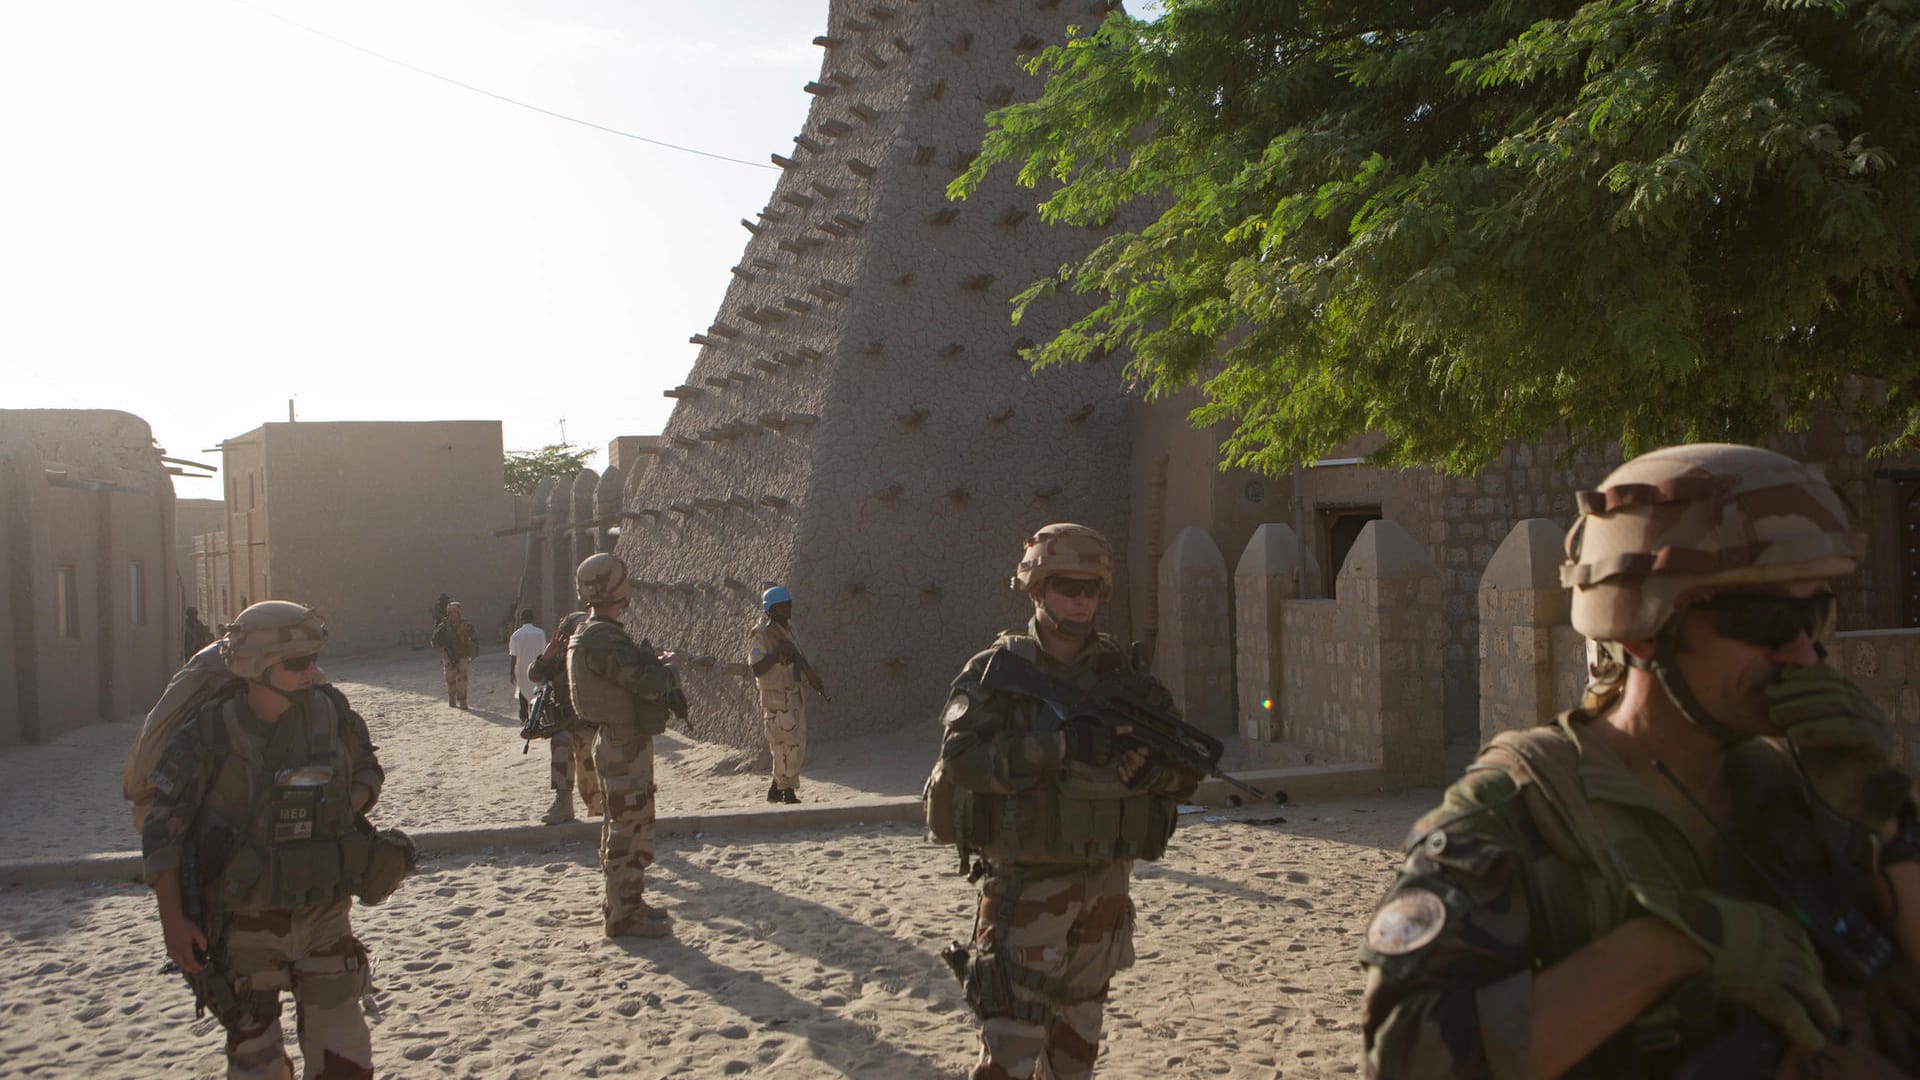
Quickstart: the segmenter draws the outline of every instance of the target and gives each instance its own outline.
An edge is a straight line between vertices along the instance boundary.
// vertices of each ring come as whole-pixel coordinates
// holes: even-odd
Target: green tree
[[[536,451],[508,451],[505,456],[505,486],[510,493],[530,496],[541,479],[548,477],[572,476],[581,470],[593,451],[562,443],[548,445]]]
[[[1018,166],[1020,182],[1051,189],[1039,208],[1048,221],[1110,230],[1092,253],[1020,295],[1014,318],[1059,289],[1092,294],[1095,307],[1033,353],[1040,366],[1127,347],[1131,374],[1151,398],[1199,382],[1206,396],[1195,422],[1234,421],[1229,463],[1277,471],[1372,431],[1388,439],[1375,461],[1473,469],[1505,444],[1563,427],[1583,447],[1619,438],[1632,450],[1684,438],[1746,439],[1804,423],[1811,409],[1840,402],[1854,420],[1901,437],[1920,435],[1920,0],[1494,0],[1163,0],[1164,16],[1151,23],[1119,12],[1033,62],[1048,79],[1040,99],[992,113],[982,152],[949,192],[965,198],[995,166]]]

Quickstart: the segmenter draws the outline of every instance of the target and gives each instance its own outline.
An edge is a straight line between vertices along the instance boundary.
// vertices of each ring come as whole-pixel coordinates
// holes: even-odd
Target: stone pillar
[[[548,555],[551,590],[556,613],[555,622],[562,615],[578,608],[573,576],[577,561],[573,560],[569,520],[572,503],[573,476],[558,478],[550,492],[545,517],[544,537]]]
[[[1529,518],[1517,523],[1487,564],[1478,593],[1480,628],[1480,739],[1483,744],[1499,732],[1533,726],[1556,712],[1554,630],[1569,623],[1571,594],[1559,581],[1566,530],[1547,518]]]
[[[1169,545],[1158,566],[1159,640],[1156,647],[1155,672],[1170,690],[1189,723],[1214,734],[1225,735],[1234,732],[1232,649],[1228,575],[1224,559],[1213,539],[1204,528],[1189,526],[1178,534]]]
[[[1440,783],[1443,777],[1444,721],[1441,579],[1426,550],[1395,521],[1384,519],[1367,523],[1356,540],[1336,580],[1339,637],[1349,644],[1347,682],[1353,693],[1354,720],[1375,729],[1381,766],[1390,787]]]
[[[619,533],[620,515],[623,505],[625,482],[621,469],[617,465],[608,467],[599,477],[593,490],[591,520],[595,523],[591,531],[592,550],[597,553],[612,552]]]
[[[1283,689],[1283,604],[1288,600],[1321,595],[1320,572],[1316,560],[1288,525],[1269,523],[1257,527],[1243,551],[1234,572],[1235,634],[1233,644],[1239,734],[1251,740],[1278,741],[1286,738],[1281,707]]]

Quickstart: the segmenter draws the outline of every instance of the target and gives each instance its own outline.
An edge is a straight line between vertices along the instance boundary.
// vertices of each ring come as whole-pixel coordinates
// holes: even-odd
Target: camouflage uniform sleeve
[[[1415,824],[1404,868],[1373,917],[1360,952],[1370,971],[1362,1010],[1367,1072],[1372,1077],[1498,1078],[1531,1076],[1532,983],[1534,972],[1531,918],[1521,863],[1526,847],[1512,815],[1521,812],[1516,785],[1504,772],[1484,768],[1472,770],[1448,791],[1441,807]]]
[[[340,731],[353,765],[351,783],[367,787],[373,794],[363,812],[370,810],[378,800],[384,785],[384,770],[377,759],[377,747],[372,742],[369,728],[364,718],[351,707],[343,693],[329,685],[320,688],[329,695],[341,717]]]
[[[205,749],[200,726],[218,720],[205,714],[179,727],[167,743],[149,779],[154,789],[146,822],[141,833],[144,881],[151,887],[162,873],[180,870],[182,850],[209,785],[214,762]]]
[[[1052,735],[1011,730],[1009,722],[1011,703],[1005,695],[981,690],[978,679],[992,650],[975,656],[955,681],[943,717],[943,740],[940,755],[953,782],[964,789],[1004,795],[1028,789],[1062,769],[1063,761]]]

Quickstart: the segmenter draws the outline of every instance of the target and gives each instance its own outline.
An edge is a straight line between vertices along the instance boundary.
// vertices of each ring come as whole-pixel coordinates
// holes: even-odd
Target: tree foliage
[[[1227,462],[1276,472],[1372,431],[1387,439],[1374,461],[1472,470],[1513,440],[1565,429],[1580,446],[1620,439],[1630,450],[1681,439],[1755,439],[1832,402],[1896,438],[1920,433],[1920,0],[1170,0],[1152,23],[1119,12],[1033,62],[1048,79],[1039,100],[995,111],[980,155],[950,191],[963,198],[996,166],[1016,166],[1021,183],[1051,189],[1039,208],[1048,221],[1110,230],[1092,253],[1020,295],[1014,317],[1061,288],[1093,295],[1096,306],[1034,352],[1039,365],[1124,347],[1149,397],[1201,383],[1196,422],[1234,421]]]
[[[548,445],[536,451],[508,451],[505,456],[505,486],[510,493],[521,495],[531,495],[541,479],[548,477],[564,477],[578,474],[592,454],[592,450],[579,448],[566,443]]]

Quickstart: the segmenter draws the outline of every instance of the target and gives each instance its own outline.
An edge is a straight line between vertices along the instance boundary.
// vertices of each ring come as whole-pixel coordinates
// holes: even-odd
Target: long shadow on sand
[[[847,1006],[837,1007],[801,998],[757,973],[735,969],[711,960],[696,947],[679,943],[622,943],[628,952],[657,961],[665,972],[694,991],[723,1002],[764,1029],[789,1031],[813,1047],[821,1060],[853,1076],[943,1076],[965,1072],[959,1063],[939,1063],[887,1043],[853,1016],[851,999],[864,983],[927,987],[934,1001],[951,1006],[955,1024],[969,1023],[956,984],[937,956],[856,921],[840,911],[749,880],[716,873],[681,858],[671,858],[668,867],[674,876],[650,881],[649,889],[682,899],[681,912],[693,908],[716,919],[730,916],[754,926],[775,928],[769,936],[783,949],[797,950],[803,947],[789,936],[778,935],[777,926],[787,920],[830,920],[840,932],[824,935],[834,948],[815,952],[818,962],[851,975],[855,984]]]

